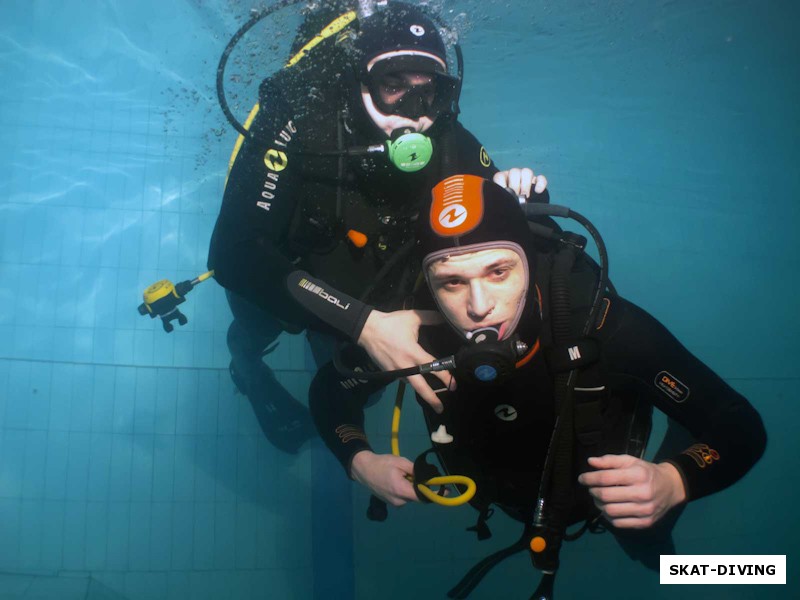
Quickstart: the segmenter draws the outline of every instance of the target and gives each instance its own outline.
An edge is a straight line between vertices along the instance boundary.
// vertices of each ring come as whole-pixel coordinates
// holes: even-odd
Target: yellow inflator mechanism
[[[165,331],[170,333],[174,328],[171,322],[176,319],[180,325],[185,325],[188,321],[187,317],[180,312],[177,306],[185,301],[185,296],[198,284],[214,275],[214,271],[209,271],[192,280],[188,280],[174,284],[165,278],[149,286],[143,293],[144,302],[137,308],[140,315],[148,315],[152,318],[160,317]]]

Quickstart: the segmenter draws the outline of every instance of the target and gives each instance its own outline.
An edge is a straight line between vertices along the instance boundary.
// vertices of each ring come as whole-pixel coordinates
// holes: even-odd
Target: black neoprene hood
[[[399,51],[410,51],[428,54],[440,60],[443,65],[447,65],[447,57],[445,45],[433,20],[417,7],[401,2],[390,2],[386,7],[377,11],[360,24],[360,32],[354,46],[358,54],[357,70],[360,76],[366,75],[369,62],[384,54]],[[431,63],[435,63],[435,59],[429,59]]]
[[[508,249],[519,255],[525,272],[521,299],[503,337],[511,335],[520,324],[525,306],[532,306],[530,278],[535,252],[526,218],[516,197],[503,188],[490,181],[474,175],[457,175],[445,179],[435,186],[430,195],[430,201],[423,206],[417,226],[417,256],[422,262],[425,278],[437,304],[438,299],[429,276],[429,266],[440,260],[446,260],[451,256],[493,249]],[[470,338],[472,334],[464,331],[451,322],[457,332]]]
[[[455,175],[437,184],[421,211],[417,226],[417,245],[418,255],[421,260],[429,254],[450,248],[503,241],[517,243],[528,255],[533,255],[532,240],[525,216],[517,198],[500,186],[491,181],[472,175]]]

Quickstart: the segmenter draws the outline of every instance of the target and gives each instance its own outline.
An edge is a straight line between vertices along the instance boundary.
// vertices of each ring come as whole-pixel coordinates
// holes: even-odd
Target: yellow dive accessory
[[[152,318],[160,317],[164,328],[166,332],[171,332],[174,328],[171,322],[176,319],[181,326],[188,323],[188,318],[179,311],[178,305],[184,302],[186,294],[198,284],[214,275],[214,271],[209,271],[192,280],[188,280],[175,284],[165,278],[147,287],[143,294],[143,302],[138,308],[139,315],[148,315]]]
[[[416,488],[425,498],[434,503],[444,506],[460,506],[470,501],[476,493],[476,483],[468,477],[457,475],[437,476],[420,483],[415,482],[409,477]],[[399,445],[399,427],[405,388],[405,383],[399,382],[393,413],[391,436],[392,455],[400,456]],[[466,486],[466,490],[458,496],[452,497],[445,497],[432,490],[429,486],[441,486],[450,484]]]
[[[300,49],[288,62],[284,68],[288,68],[294,65],[307,55],[308,52],[324,40],[338,33],[352,22],[357,19],[357,15],[356,11],[350,11],[338,17],[326,26],[313,38]]]

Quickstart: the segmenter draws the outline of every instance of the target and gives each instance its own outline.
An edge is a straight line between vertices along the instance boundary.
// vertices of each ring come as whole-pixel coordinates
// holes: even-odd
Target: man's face
[[[497,248],[456,255],[435,261],[428,266],[428,276],[432,291],[445,317],[464,333],[484,327],[493,327],[499,329],[499,338],[503,339],[512,325],[526,289],[526,279],[525,264],[519,254],[513,250],[505,248]]]

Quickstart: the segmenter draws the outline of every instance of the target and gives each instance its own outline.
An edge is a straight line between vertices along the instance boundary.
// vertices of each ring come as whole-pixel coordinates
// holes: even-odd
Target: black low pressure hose
[[[219,104],[226,118],[234,129],[246,138],[253,139],[258,137],[252,132],[247,130],[236,118],[230,109],[226,99],[224,87],[224,75],[227,62],[231,53],[244,35],[259,22],[277,11],[292,5],[299,3],[303,0],[281,0],[274,5],[253,13],[249,20],[242,25],[231,38],[224,50],[217,67],[216,86]]]
[[[538,499],[534,514],[534,523],[538,536],[546,541],[545,551],[535,556],[535,565],[544,571],[554,574],[558,567],[558,557],[564,528],[566,524],[565,517],[570,508],[571,472],[570,466],[573,461],[574,432],[573,428],[574,416],[572,396],[576,374],[575,370],[556,374],[554,388],[557,411],[556,420],[545,461],[540,482]],[[569,285],[571,271],[580,250],[576,245],[568,244],[555,257],[551,282],[551,320],[555,345],[564,345],[573,338],[571,323],[571,308]]]
[[[605,244],[596,227],[584,216],[564,206],[549,204],[529,203],[523,205],[523,209],[528,219],[532,219],[540,216],[553,216],[573,219],[582,225],[591,236],[598,250],[600,271],[589,314],[584,328],[583,335],[587,335],[591,329],[601,305],[603,292],[610,286],[609,277],[608,256]],[[558,241],[566,243],[571,243],[564,233],[554,231],[548,228],[534,223],[535,227],[534,231],[540,235]]]
[[[340,351],[334,352],[333,363],[338,373],[345,377],[363,380],[391,381],[398,378],[405,377],[438,371],[455,369],[455,357],[451,356],[420,365],[416,365],[411,367],[389,371],[356,371],[347,367],[342,363]]]

